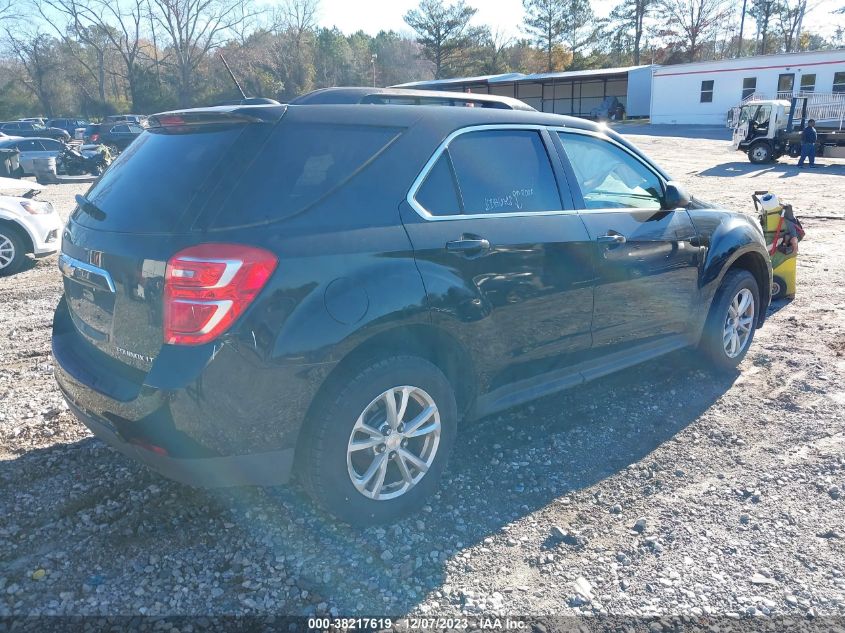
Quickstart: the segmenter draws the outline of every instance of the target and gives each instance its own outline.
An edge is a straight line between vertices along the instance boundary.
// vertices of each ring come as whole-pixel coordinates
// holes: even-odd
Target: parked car
[[[83,135],[83,142],[87,144],[102,144],[108,146],[114,154],[125,149],[131,142],[141,134],[145,130],[140,125],[132,124],[116,123],[118,124],[94,124],[87,126]]]
[[[122,115],[114,115],[108,116],[103,119],[103,123],[126,123],[135,124],[143,127],[146,126],[147,121],[147,117],[143,115],[131,114],[124,114]]]
[[[89,125],[89,122],[83,119],[71,118],[54,118],[56,119],[51,119],[45,124],[49,127],[53,127],[65,130],[69,134],[72,139],[80,139],[82,138],[81,134],[77,134],[78,130],[84,129],[85,127]]]
[[[106,443],[176,480],[202,485],[281,484],[295,472],[319,504],[352,524],[384,523],[413,510],[435,491],[461,424],[680,349],[730,371],[739,365],[766,316],[773,277],[761,229],[751,217],[690,200],[679,185],[624,138],[594,122],[533,111],[474,107],[356,104],[226,107],[166,113],[151,117],[149,130],[116,160],[76,207],[66,227],[60,260],[65,292],[55,314],[52,343],[58,384],[75,415]]]
[[[0,148],[4,148],[17,149],[20,153],[19,157],[20,167],[19,176],[34,174],[34,166],[33,161],[37,158],[57,157],[65,146],[61,142],[51,138],[10,138],[8,139],[0,139]]]
[[[49,202],[36,200],[35,196],[42,186],[30,181],[6,178],[0,178],[0,276],[9,275],[18,271],[25,260],[27,254],[43,257],[56,252],[60,244],[61,219]]]
[[[36,122],[24,121],[15,121],[13,122],[7,122],[0,125],[0,131],[10,136],[27,137],[45,137],[65,141],[70,141],[70,135],[64,130],[57,128],[50,128]]]

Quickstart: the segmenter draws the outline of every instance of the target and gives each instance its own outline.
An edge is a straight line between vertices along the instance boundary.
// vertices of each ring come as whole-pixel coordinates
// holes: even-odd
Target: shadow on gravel
[[[763,165],[756,165],[749,162],[741,162],[737,161],[721,164],[699,172],[697,176],[716,177],[726,177],[745,176],[758,177],[766,174],[779,173],[781,178],[794,177],[804,172],[822,175],[836,175],[845,176],[845,164],[819,164],[814,168],[798,168],[796,163],[771,163]]]
[[[702,371],[690,351],[684,351],[517,409],[463,425],[441,491],[421,513],[388,527],[357,531],[314,510],[297,488],[198,490],[174,484],[137,465],[93,439],[31,452],[21,458],[0,462],[0,483],[12,497],[11,485],[26,491],[30,503],[58,487],[58,499],[45,500],[37,512],[18,514],[11,538],[0,541],[0,560],[9,575],[26,573],[52,552],[62,549],[62,580],[39,599],[45,603],[62,591],[79,591],[82,584],[124,587],[110,609],[130,613],[160,597],[188,592],[180,611],[164,605],[162,613],[232,613],[241,610],[308,615],[320,601],[336,606],[342,614],[404,614],[445,583],[447,562],[465,549],[491,537],[504,548],[508,525],[568,496],[576,507],[611,508],[616,501],[586,494],[582,490],[634,464],[699,418],[730,386],[737,375],[718,376]],[[155,595],[136,597],[125,591],[151,576],[157,578]],[[660,479],[630,478],[646,497],[660,490]],[[270,595],[262,601],[244,602],[244,595]]]

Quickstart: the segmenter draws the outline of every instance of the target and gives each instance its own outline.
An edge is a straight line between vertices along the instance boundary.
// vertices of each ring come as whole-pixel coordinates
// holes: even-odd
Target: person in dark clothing
[[[798,168],[803,167],[805,158],[809,158],[809,163],[810,167],[815,167],[815,156],[817,137],[817,132],[815,128],[815,119],[810,119],[801,134],[801,152],[798,164]]]

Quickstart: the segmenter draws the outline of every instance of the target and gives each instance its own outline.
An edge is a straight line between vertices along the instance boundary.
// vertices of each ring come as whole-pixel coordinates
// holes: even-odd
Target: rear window
[[[377,126],[329,124],[286,124],[282,122],[273,132],[263,152],[247,169],[236,186],[223,201],[216,214],[209,214],[210,228],[226,228],[271,222],[289,217],[306,209],[342,186],[364,168],[401,134],[403,129]]]
[[[119,157],[86,195],[87,199],[105,213],[105,218],[100,220],[78,210],[74,214],[74,220],[84,226],[110,231],[148,233],[167,232],[181,226],[180,221],[196,196],[200,193],[217,163],[226,160],[227,152],[244,131],[244,125],[196,133],[172,134],[147,132],[138,137]]]

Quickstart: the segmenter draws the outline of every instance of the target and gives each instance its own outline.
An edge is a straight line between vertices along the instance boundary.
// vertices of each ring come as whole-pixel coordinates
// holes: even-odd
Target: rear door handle
[[[598,243],[609,244],[622,244],[627,241],[625,236],[621,234],[608,232],[610,233],[597,237],[596,240]]]
[[[486,239],[472,235],[464,235],[461,239],[447,242],[446,249],[452,252],[463,253],[475,253],[484,250],[490,249],[490,242]]]

